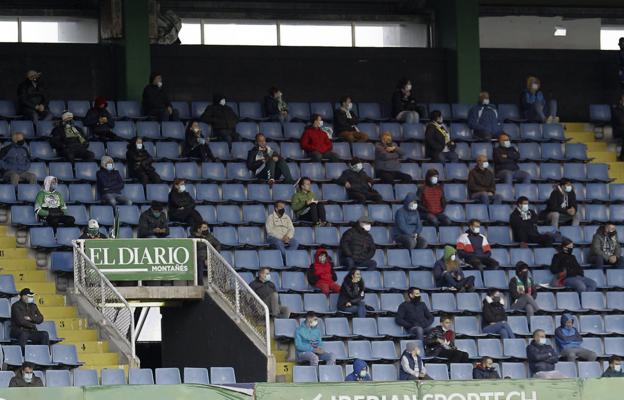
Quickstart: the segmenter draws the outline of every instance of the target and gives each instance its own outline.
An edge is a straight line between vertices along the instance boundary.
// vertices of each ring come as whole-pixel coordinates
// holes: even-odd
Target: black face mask
[[[420,296],[415,296],[411,298],[411,301],[415,303],[419,303],[421,300],[421,296],[419,295]]]
[[[494,296],[496,297],[492,297],[493,302],[500,302],[501,299],[500,296]]]
[[[522,279],[527,279],[529,274],[528,271],[523,271],[521,272],[520,272],[518,276]]]
[[[608,236],[611,237],[615,237],[617,233],[618,232],[614,231],[612,232],[608,232]]]
[[[282,217],[284,214],[285,213],[285,209],[276,209],[275,211],[279,217]]]
[[[571,254],[573,249],[569,248],[564,248],[563,247],[562,252],[566,254]]]
[[[17,141],[16,144],[21,146],[25,144],[25,140],[22,139],[22,140]]]

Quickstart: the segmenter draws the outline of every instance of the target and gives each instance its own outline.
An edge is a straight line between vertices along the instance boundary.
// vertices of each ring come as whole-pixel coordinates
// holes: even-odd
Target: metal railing
[[[130,351],[133,359],[128,362],[137,362],[135,346],[136,341],[134,315],[133,310],[123,296],[118,292],[114,286],[85,254],[83,250],[83,240],[73,240],[74,276],[74,280],[75,290],[80,294],[96,309],[100,312],[102,319],[108,323],[113,328]]]
[[[271,356],[270,321],[270,317],[269,308],[249,286],[239,274],[219,253],[207,240],[201,239],[197,239],[197,245],[201,243],[207,246],[207,277],[205,284],[209,291],[218,292],[223,300],[229,304],[236,314],[232,317],[245,324],[257,337],[265,347],[267,356]]]

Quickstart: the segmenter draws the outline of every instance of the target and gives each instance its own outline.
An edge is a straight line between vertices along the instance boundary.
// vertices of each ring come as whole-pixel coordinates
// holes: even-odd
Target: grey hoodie
[[[621,255],[621,249],[617,235],[610,237],[604,233],[604,226],[600,226],[596,231],[593,237],[590,249],[590,256],[599,256],[603,258],[606,262],[610,256],[614,255],[618,257]]]

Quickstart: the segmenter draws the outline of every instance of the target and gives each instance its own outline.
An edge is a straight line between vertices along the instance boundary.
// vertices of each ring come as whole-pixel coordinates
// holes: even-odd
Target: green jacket
[[[307,202],[315,199],[314,192],[310,191],[311,192],[305,192],[301,190],[297,190],[293,196],[291,202],[291,207],[295,214],[295,215],[299,216],[305,214],[308,207]]]
[[[50,192],[45,190],[40,190],[36,197],[34,206],[36,215],[41,218],[46,218],[49,213],[48,209],[54,208],[58,208],[62,210],[65,215],[67,211],[67,207],[64,200],[62,196],[59,192],[55,191]]]

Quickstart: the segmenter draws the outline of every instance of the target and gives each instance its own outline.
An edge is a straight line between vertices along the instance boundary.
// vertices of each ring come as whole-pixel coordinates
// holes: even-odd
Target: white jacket
[[[295,231],[294,226],[290,217],[285,213],[281,218],[274,212],[268,216],[265,224],[265,228],[268,236],[272,236],[276,238],[281,239],[286,235],[290,239],[294,238]]]

